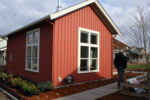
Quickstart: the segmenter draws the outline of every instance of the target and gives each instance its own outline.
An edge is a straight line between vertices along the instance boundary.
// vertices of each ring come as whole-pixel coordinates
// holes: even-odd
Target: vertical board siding
[[[63,82],[59,82],[58,78],[60,77],[63,79],[62,80],[68,76],[68,75],[72,75],[74,77],[74,81],[75,83],[80,82],[85,82],[89,81],[98,80],[102,78],[110,78],[112,74],[112,36],[110,32],[104,24],[95,13],[92,9],[91,7],[87,6],[87,7],[80,9],[74,12],[64,16],[55,20],[54,29],[53,42],[54,40],[53,47],[53,69],[52,67],[53,73],[53,80],[54,86],[60,85],[64,83]],[[100,72],[83,74],[79,74],[77,73],[78,63],[78,28],[81,27],[92,30],[99,31],[100,33],[99,49],[100,51],[99,55]]]
[[[24,30],[20,32],[8,37],[7,55],[7,59],[6,70],[14,74],[19,75],[28,79],[39,82],[43,82],[48,80],[52,80],[52,61],[52,36],[53,28],[50,24],[46,22],[47,23],[42,23],[39,25],[33,27],[29,29]],[[25,70],[26,54],[26,33],[31,30],[36,28],[40,28],[40,45],[39,58],[39,71],[38,73],[34,72],[27,71]],[[13,59],[11,63],[9,60],[9,56],[12,55],[13,55]]]

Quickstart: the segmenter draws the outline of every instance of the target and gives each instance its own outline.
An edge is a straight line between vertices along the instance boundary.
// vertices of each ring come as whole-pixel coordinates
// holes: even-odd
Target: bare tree
[[[139,48],[143,48],[144,52],[145,52],[144,54],[147,72],[147,84],[150,88],[150,74],[148,67],[148,60],[149,56],[148,56],[150,53],[150,8],[148,7],[143,8],[141,7],[137,7],[136,12],[137,13],[132,13],[132,14],[129,20],[130,20],[130,23],[127,29],[126,28],[126,32],[128,32],[128,33],[130,37],[129,37],[132,43],[133,44],[137,47]],[[150,89],[149,90],[149,100],[150,100]]]
[[[146,55],[148,51],[148,46],[149,38],[150,36],[149,37],[150,32],[149,34],[150,29],[149,31],[150,27],[150,10],[149,10],[147,6],[147,8],[137,7],[136,13],[134,14],[135,13],[131,13],[135,15],[132,15],[130,21],[131,19],[130,24],[128,30],[129,30],[128,32],[130,33],[132,37],[132,41],[134,42],[135,46],[139,47],[140,48],[144,48],[145,52]]]

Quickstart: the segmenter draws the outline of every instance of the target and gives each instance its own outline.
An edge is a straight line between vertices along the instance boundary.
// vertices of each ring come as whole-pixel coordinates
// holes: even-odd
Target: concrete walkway
[[[4,94],[0,92],[0,100],[9,100]]]
[[[116,82],[114,83],[113,83],[100,87],[86,91],[71,95],[55,99],[53,100],[94,100],[110,94],[120,91],[122,89],[117,89],[117,82]],[[140,82],[145,80],[145,78],[142,78],[147,75],[145,74],[143,75],[142,75],[134,77],[135,78]],[[130,77],[129,79],[131,79]]]
[[[53,100],[94,100],[99,98],[110,94],[116,92],[120,90],[118,89],[117,88],[117,82],[107,85],[97,88],[93,89],[83,92],[71,95],[59,98]]]

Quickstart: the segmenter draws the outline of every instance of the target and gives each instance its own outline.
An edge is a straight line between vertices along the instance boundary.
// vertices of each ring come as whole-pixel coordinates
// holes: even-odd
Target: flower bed
[[[36,84],[30,81],[22,79],[23,78],[18,77],[14,77],[13,74],[9,73],[0,72],[0,79],[1,87],[6,90],[10,92],[17,92],[13,90],[17,90],[18,91],[25,96],[39,95],[41,92],[45,92],[51,90],[52,90],[53,87],[51,82],[47,81],[48,82],[40,83]],[[14,93],[13,95],[15,95]]]
[[[22,92],[21,88],[22,84],[24,83],[25,85],[26,83],[26,81],[27,81],[28,84],[28,82],[26,79],[25,82],[21,83],[22,82],[17,82],[20,86],[19,85],[17,86],[16,84],[16,81],[21,80],[22,80],[24,79],[19,79],[13,78],[13,80],[15,80],[15,82],[13,81],[11,81],[12,85],[10,84],[5,85],[1,80],[0,84],[1,83],[0,85],[3,85],[7,91],[11,92],[13,95],[18,97],[19,99],[20,100],[50,100],[60,97],[69,95],[77,93],[91,89],[106,85],[107,84],[109,84],[117,81],[118,77],[117,75],[113,76],[113,78],[105,80],[101,80],[94,82],[85,83],[80,85],[68,86],[70,87],[65,87],[54,89],[52,91],[48,91],[51,89],[47,89],[53,86],[51,86],[46,84],[41,83],[39,86],[39,84],[37,85],[33,83],[33,84],[36,86],[32,86],[34,89],[25,90],[27,89],[24,90],[28,91],[32,91],[36,89],[35,88],[35,87],[39,89],[40,91],[39,95],[27,96]],[[126,76],[127,78],[137,76],[137,75],[141,75],[142,74],[134,73],[130,73],[126,74]],[[29,81],[29,84],[31,84],[30,81]],[[23,90],[24,88],[22,86],[22,88]],[[49,82],[48,84],[50,84]],[[14,87],[13,85],[14,83]],[[44,91],[46,92],[43,92]]]

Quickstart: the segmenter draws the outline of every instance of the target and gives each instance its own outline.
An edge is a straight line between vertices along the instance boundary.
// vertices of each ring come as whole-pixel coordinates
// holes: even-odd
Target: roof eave
[[[121,35],[121,32],[120,31],[111,18],[106,11],[101,5],[98,0],[95,0],[95,2],[96,4],[105,16],[106,18],[110,23],[116,32],[117,33],[113,33],[113,34],[117,34]]]
[[[48,19],[50,15],[48,15],[40,19],[29,24],[14,31],[2,36],[2,38],[4,38],[16,33],[20,31],[30,27],[43,21],[47,19],[47,17]]]
[[[107,13],[104,9],[100,4],[98,1],[99,0],[90,0],[86,1],[82,3],[76,5],[65,9],[50,15],[44,17],[25,26],[16,30],[5,35],[2,37],[7,37],[20,31],[30,27],[43,21],[46,19],[49,19],[50,17],[50,20],[54,20],[67,14],[77,10],[84,7],[89,5],[95,3],[97,6],[101,11],[104,15],[110,24],[113,28],[112,34],[117,34],[121,35],[121,33],[117,27]]]

